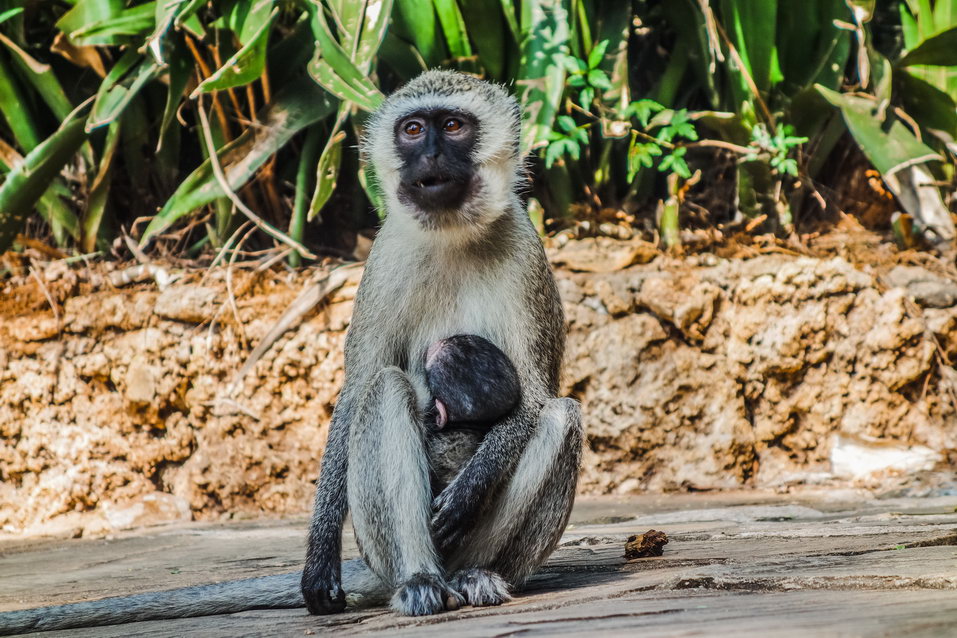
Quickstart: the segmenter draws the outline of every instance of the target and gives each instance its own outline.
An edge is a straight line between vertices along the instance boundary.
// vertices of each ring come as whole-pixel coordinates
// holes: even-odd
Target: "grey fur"
[[[0,635],[6,635],[119,624],[137,621],[192,617],[234,613],[256,609],[301,608],[304,604],[299,588],[301,571],[166,591],[107,598],[93,601],[0,613]],[[360,559],[345,561],[342,571],[346,587],[353,591],[363,591],[365,596],[352,598],[349,603],[357,608],[379,604],[388,600],[389,591]]]
[[[450,583],[455,590],[461,593],[467,604],[474,606],[492,606],[501,604],[511,599],[508,586],[502,577],[494,572],[478,568],[468,568],[457,572],[452,576]]]
[[[398,613],[413,615],[440,611],[441,591],[457,584],[487,605],[505,600],[498,582],[519,586],[554,548],[566,523],[574,496],[582,437],[579,405],[570,399],[556,399],[564,340],[564,319],[556,286],[540,241],[516,193],[522,161],[518,151],[519,121],[517,103],[500,87],[457,73],[431,70],[389,97],[371,121],[362,152],[373,162],[387,201],[388,216],[375,242],[360,285],[345,350],[346,379],[335,411],[320,474],[302,591],[312,614],[341,611],[344,597],[337,578],[342,524],[347,508],[351,509],[360,552],[376,574],[397,592],[391,604]],[[515,365],[522,390],[519,405],[477,440],[432,439],[421,417],[429,401],[422,355],[434,341],[457,334],[479,335],[499,347]],[[401,166],[393,139],[396,121],[429,108],[455,108],[468,112],[480,126],[472,161],[475,173],[472,194],[460,210],[442,212],[441,221],[423,221],[423,214],[395,196]],[[445,576],[457,572],[486,575],[445,582]],[[439,481],[430,486],[429,466]]]

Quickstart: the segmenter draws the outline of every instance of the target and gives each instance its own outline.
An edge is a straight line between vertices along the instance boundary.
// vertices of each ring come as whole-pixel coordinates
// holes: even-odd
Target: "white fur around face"
[[[372,163],[391,217],[413,217],[413,212],[398,200],[399,172],[402,167],[401,157],[395,143],[395,125],[401,119],[414,111],[436,108],[455,109],[472,115],[478,124],[478,139],[472,156],[477,170],[476,192],[465,205],[462,213],[477,226],[483,227],[493,222],[503,213],[516,189],[522,161],[519,147],[521,116],[517,101],[501,86],[481,81],[467,75],[451,71],[433,70],[420,75],[389,97],[371,118],[361,145],[363,156]]]

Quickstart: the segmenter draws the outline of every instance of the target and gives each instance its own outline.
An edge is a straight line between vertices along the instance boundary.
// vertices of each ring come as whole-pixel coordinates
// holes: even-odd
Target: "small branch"
[[[232,283],[233,266],[240,248],[256,229],[252,227],[237,243],[236,249],[232,253],[226,267],[225,280],[227,295],[227,301],[237,324],[242,343],[243,351],[248,350],[249,346],[248,337],[238,309]]]
[[[234,395],[241,385],[244,378],[260,359],[285,332],[300,322],[303,316],[330,294],[344,285],[350,276],[350,272],[364,264],[358,263],[339,267],[329,273],[319,283],[307,285],[299,295],[291,304],[253,351],[238,372],[236,376],[226,389],[224,395],[229,398]]]
[[[30,268],[29,266],[30,273],[35,279],[41,291],[45,297],[53,313],[57,328],[58,333],[62,331],[62,329],[59,311],[56,304],[45,283],[40,276],[38,272],[31,263]]]
[[[713,147],[731,151],[740,154],[748,154],[753,153],[755,149],[719,140],[706,139],[686,144],[684,145],[689,148],[700,147]]]
[[[210,162],[215,178],[226,195],[238,209],[244,213],[256,226],[277,240],[295,249],[302,255],[314,260],[318,257],[300,243],[292,239],[266,222],[242,202],[229,185],[219,160],[209,125],[209,121],[202,104],[201,96],[196,106],[208,151]]]
[[[200,83],[211,75],[212,72],[206,61],[202,56],[197,48],[192,36],[186,35],[185,40],[199,68],[201,76],[198,83]],[[222,132],[226,140],[231,140],[230,130],[227,117],[224,109],[219,99],[217,92],[212,93],[213,104],[216,111]]]

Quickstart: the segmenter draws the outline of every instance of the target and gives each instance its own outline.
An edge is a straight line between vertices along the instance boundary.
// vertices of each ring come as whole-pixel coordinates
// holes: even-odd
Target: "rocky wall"
[[[898,472],[946,466],[957,458],[956,371],[947,364],[957,358],[957,286],[945,276],[906,265],[881,274],[863,272],[843,260],[766,256],[748,260],[725,260],[709,255],[680,260],[661,257],[634,266],[635,252],[622,263],[581,265],[569,249],[552,252],[570,327],[563,392],[582,400],[588,438],[579,491],[589,493],[780,486],[861,481],[865,474],[839,453],[899,455]],[[251,351],[304,289],[322,273],[187,272],[161,290],[154,282],[115,286],[116,279],[60,264],[6,284],[0,296],[0,526],[6,534],[64,532],[92,534],[164,520],[301,513],[308,511],[331,411],[342,379],[341,353],[359,273],[277,340],[237,384],[237,374]]]

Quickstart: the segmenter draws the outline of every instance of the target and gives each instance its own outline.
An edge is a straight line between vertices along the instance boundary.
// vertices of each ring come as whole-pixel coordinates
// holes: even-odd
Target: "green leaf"
[[[112,122],[118,117],[142,88],[161,73],[161,66],[151,57],[144,57],[133,49],[128,49],[103,80],[98,91],[87,126],[88,132]]]
[[[11,9],[4,11],[0,14],[0,24],[15,16],[24,13],[24,7],[16,7]]]
[[[649,168],[653,166],[654,158],[662,155],[663,151],[657,144],[651,143],[641,143],[637,142],[637,136],[633,134],[632,139],[628,152],[628,182],[633,181],[638,172],[642,167]]]
[[[609,40],[603,40],[596,44],[589,53],[587,64],[588,69],[597,69],[601,63],[605,54],[605,52],[609,44]]]
[[[698,136],[697,132],[690,118],[686,109],[681,109],[676,111],[663,111],[655,117],[651,124],[654,125],[657,121],[665,124],[657,136],[658,139],[666,142],[670,142],[676,138],[684,138],[690,140],[697,140]]]
[[[455,0],[433,0],[435,7],[451,56],[455,59],[467,58],[472,56],[472,51],[462,14]]]
[[[643,128],[647,128],[652,115],[665,110],[664,106],[653,100],[649,99],[642,99],[640,100],[631,102],[627,108],[624,115],[626,117],[635,116]]]
[[[86,24],[68,34],[72,42],[78,46],[95,45],[104,45],[113,46],[133,43],[137,40],[137,36],[143,36],[152,31],[155,25],[156,2],[152,1],[126,9],[106,19]]]
[[[300,155],[296,178],[296,187],[292,214],[291,216],[288,235],[297,242],[302,243],[309,205],[310,178],[315,172],[315,167],[318,161],[319,147],[325,132],[320,124],[313,124],[307,128],[304,142]],[[289,256],[288,262],[291,267],[296,268],[301,264],[301,255],[296,251],[292,251]]]
[[[593,88],[604,90],[609,90],[613,87],[606,73],[598,69],[593,69],[588,72],[588,82]]]
[[[329,92],[341,99],[351,101],[364,110],[369,111],[375,110],[385,97],[372,83],[367,76],[358,69],[351,59],[335,40],[321,11],[315,11],[312,17],[313,32],[317,40],[317,46],[315,54],[307,69],[311,77]]]
[[[82,248],[86,253],[95,250],[97,237],[99,230],[108,201],[113,172],[111,168],[120,136],[120,125],[119,121],[114,121],[109,128],[96,175],[90,187],[87,210],[83,220]]]
[[[899,66],[923,65],[938,66],[957,66],[957,26],[926,39],[915,48],[904,55],[898,62]]]
[[[73,109],[73,105],[67,97],[50,65],[41,63],[33,58],[11,40],[3,38],[4,42],[10,50],[15,65],[20,71],[22,76],[33,86],[56,117],[61,121],[65,119]]]
[[[579,104],[586,110],[590,110],[596,93],[592,87],[587,86],[581,90],[579,94]]]
[[[899,97],[906,113],[915,119],[923,129],[944,131],[952,138],[957,138],[957,105],[950,95],[927,82],[913,75],[908,71],[900,71],[894,74],[895,89],[894,94]]]
[[[389,18],[392,12],[393,4],[392,0],[366,0],[366,5],[362,30],[357,49],[353,60],[361,72],[368,74],[373,61],[381,46],[389,23]]]
[[[434,5],[428,0],[395,0],[395,9],[393,13],[393,21],[395,25],[389,32],[394,34],[397,28],[406,32],[418,51],[429,66],[440,63],[444,54],[442,50],[441,41],[437,33],[437,25]]]
[[[329,135],[315,168],[316,184],[309,206],[307,220],[312,221],[320,212],[333,193],[340,173],[342,150],[342,144],[346,136],[340,129],[348,115],[347,105],[341,103],[337,118],[332,130]]]
[[[316,171],[317,182],[309,208],[308,221],[312,221],[320,212],[331,196],[337,183],[341,167],[342,145],[345,136],[344,132],[338,138],[330,139],[332,143],[325,149],[320,158]]]
[[[672,172],[685,179],[690,178],[691,172],[684,158],[687,149],[683,147],[678,147],[671,153],[664,157],[658,167],[658,170],[662,172]]]
[[[568,15],[565,3],[560,0],[524,0],[521,5],[521,22],[522,40],[520,69],[517,87],[526,116],[523,122],[522,146],[527,151],[547,139],[564,92],[565,72],[561,60],[568,55],[569,45]]]
[[[238,137],[219,151],[219,159],[230,187],[236,191],[253,176],[257,169],[289,141],[297,132],[332,113],[335,103],[331,96],[306,77],[289,84],[275,96],[272,102],[259,113],[257,124],[247,129]],[[224,195],[222,188],[213,174],[210,162],[208,159],[184,180],[146,229],[140,242],[144,242],[182,217]]]
[[[75,154],[86,139],[83,117],[76,117],[64,123],[56,132],[33,149],[21,162],[14,166],[0,187],[0,252],[7,250],[21,229],[26,218],[62,169]]]
[[[513,0],[500,0],[500,5],[507,24],[512,35],[513,40],[517,43],[521,42],[522,34],[516,13],[515,4]]]
[[[202,82],[191,94],[192,99],[201,94],[245,85],[261,77],[265,68],[268,40],[273,21],[278,13],[276,8],[259,26],[255,33],[251,35],[247,42],[218,69]]]
[[[102,22],[112,19],[121,14],[124,9],[123,0],[77,0],[71,10],[67,11],[54,25],[68,36],[77,31],[91,24]]]
[[[573,131],[577,126],[576,121],[570,116],[566,115],[562,115],[557,117],[557,122],[561,129],[567,132]]]
[[[745,69],[739,70],[732,64],[726,67],[739,79],[737,87],[743,100],[747,95],[752,99],[759,96],[753,96],[750,88],[744,78],[743,72],[749,73],[759,92],[767,92],[771,85],[772,75],[780,72],[774,70],[776,57],[775,52],[777,16],[777,2],[769,2],[765,0],[721,0],[719,7],[723,23],[744,64]]]
[[[939,160],[940,156],[920,141],[896,118],[891,122],[889,127],[878,120],[874,115],[878,104],[873,100],[862,97],[841,94],[816,84],[817,89],[827,101],[839,108],[853,137],[865,155],[878,171],[886,176],[906,166],[933,160]]]
[[[19,85],[3,57],[0,57],[0,109],[20,149],[26,152],[33,150],[40,143],[41,135],[38,131],[31,113],[23,108],[26,101]]]
[[[504,79],[507,49],[506,36],[509,32],[505,28],[503,17],[501,12],[489,9],[487,1],[478,2],[466,0],[460,4],[467,26],[467,32],[475,46],[479,62],[488,71],[488,75],[492,78]]]
[[[339,44],[350,58],[354,60],[354,54],[357,49],[362,29],[363,14],[368,0],[326,0],[332,12],[339,36]]]
[[[163,141],[175,116],[176,111],[181,103],[187,83],[193,71],[193,67],[186,51],[178,47],[170,57],[168,68],[168,87],[166,100],[158,137],[157,151],[161,150]]]
[[[559,158],[566,154],[577,160],[580,156],[580,149],[577,142],[567,137],[563,137],[550,144],[546,149],[545,160],[546,168],[550,168]]]
[[[584,81],[584,75],[588,70],[585,61],[579,59],[571,55],[565,55],[560,58],[561,63],[565,68],[568,73],[575,74],[576,77],[580,77]]]

